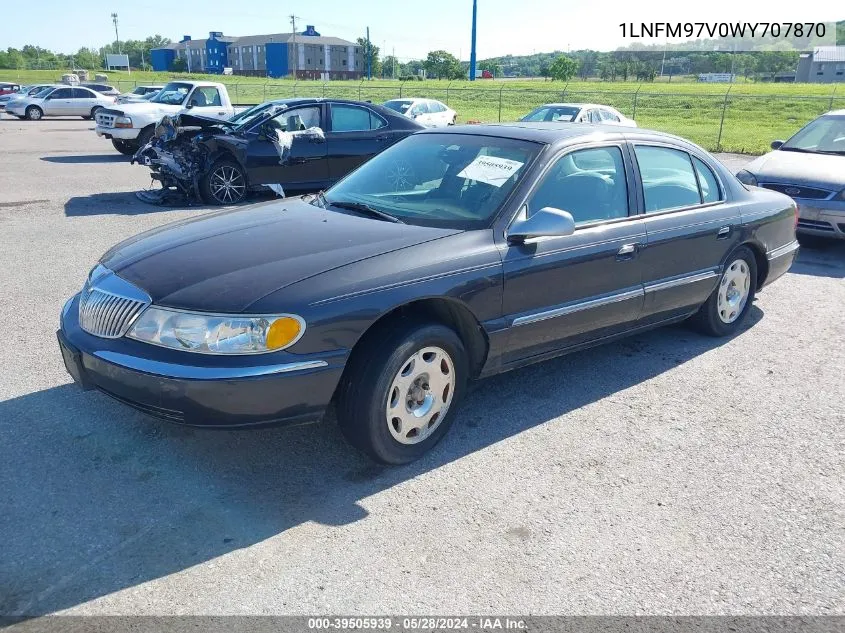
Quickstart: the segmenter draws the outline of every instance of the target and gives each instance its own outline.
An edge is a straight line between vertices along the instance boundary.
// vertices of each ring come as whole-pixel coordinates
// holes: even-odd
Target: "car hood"
[[[171,224],[142,234],[116,245],[101,258],[100,262],[126,280],[145,290],[156,304],[190,310],[238,313],[248,311],[249,306],[270,293],[317,275],[362,260],[454,234],[457,230],[399,224],[318,208],[296,197],[244,208],[218,212],[212,215]]]
[[[771,152],[752,161],[745,169],[755,175],[759,182],[772,182],[790,184],[800,184],[834,190],[845,187],[845,156],[787,151],[778,150]]]
[[[152,115],[158,114],[163,115],[176,113],[184,108],[180,105],[173,105],[154,103],[147,101],[139,101],[120,104],[114,110],[122,112],[126,116],[132,116],[133,114]]]

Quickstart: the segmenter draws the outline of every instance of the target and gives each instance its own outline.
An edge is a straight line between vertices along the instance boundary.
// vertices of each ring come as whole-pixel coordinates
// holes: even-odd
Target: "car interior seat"
[[[202,92],[197,91],[191,98],[191,105],[195,107],[203,107],[208,105],[207,100],[205,96]]]

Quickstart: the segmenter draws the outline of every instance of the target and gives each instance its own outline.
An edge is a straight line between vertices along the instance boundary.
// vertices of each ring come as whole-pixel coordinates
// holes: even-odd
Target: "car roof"
[[[594,137],[598,140],[611,140],[625,138],[665,140],[691,147],[696,145],[681,137],[657,131],[640,128],[623,128],[619,126],[598,124],[562,124],[558,122],[509,122],[511,123],[467,124],[441,128],[427,129],[417,134],[443,133],[448,134],[467,134],[509,138],[517,140],[524,140],[547,144],[567,144],[572,141]]]
[[[841,110],[836,110],[828,112],[821,116],[841,116],[845,115],[845,109],[839,109]]]
[[[547,103],[533,109],[535,110],[550,107],[566,107],[589,108],[597,107],[613,109],[616,109],[606,104],[586,103]]]

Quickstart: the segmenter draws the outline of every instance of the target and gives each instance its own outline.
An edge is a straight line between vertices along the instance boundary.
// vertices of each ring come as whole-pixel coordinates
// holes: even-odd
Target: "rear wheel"
[[[356,350],[347,368],[338,393],[337,411],[340,428],[349,442],[375,460],[387,464],[404,464],[419,458],[436,444],[447,432],[453,421],[455,408],[464,391],[468,373],[467,355],[461,340],[453,330],[440,324],[412,323],[386,331],[384,336],[365,342],[365,347]]]
[[[245,172],[237,162],[229,159],[222,159],[217,161],[200,181],[200,191],[205,202],[214,205],[228,205],[240,202],[246,197],[247,189],[247,180]]]
[[[34,106],[29,106],[25,111],[25,118],[29,120],[40,120],[43,116],[43,112],[40,107]]]
[[[90,112],[90,116],[83,118],[90,119],[94,119],[99,111],[100,111],[104,108],[101,106],[94,106]]]
[[[120,139],[116,139],[112,138],[112,144],[115,149],[122,154],[132,156],[130,155],[134,155],[138,148],[136,144],[130,141]]]
[[[756,292],[757,278],[757,269],[755,255],[746,247],[742,246],[735,250],[728,259],[718,285],[707,300],[692,319],[693,324],[703,333],[713,336],[727,336],[733,334],[740,328],[750,309]]]

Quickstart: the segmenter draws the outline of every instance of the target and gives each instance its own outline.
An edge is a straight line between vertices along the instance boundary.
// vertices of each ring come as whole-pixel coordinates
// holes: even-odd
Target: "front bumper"
[[[25,108],[21,107],[14,107],[16,106],[9,107],[7,103],[5,111],[10,114],[17,116],[25,116]]]
[[[97,135],[108,139],[133,140],[137,139],[141,129],[131,128],[111,128],[98,125],[94,128]]]
[[[839,239],[845,239],[845,201],[821,200],[810,200],[796,199],[799,209],[799,219],[797,227],[798,233],[822,236]]]
[[[108,339],[92,336],[81,329],[78,322],[78,294],[67,302],[62,312],[61,327],[57,335],[66,368],[77,384],[84,389],[96,389],[132,407],[152,416],[191,426],[226,428],[314,422],[322,417],[343,371],[346,355],[305,356],[284,352],[251,356],[228,357],[204,355],[161,348],[125,338]]]

